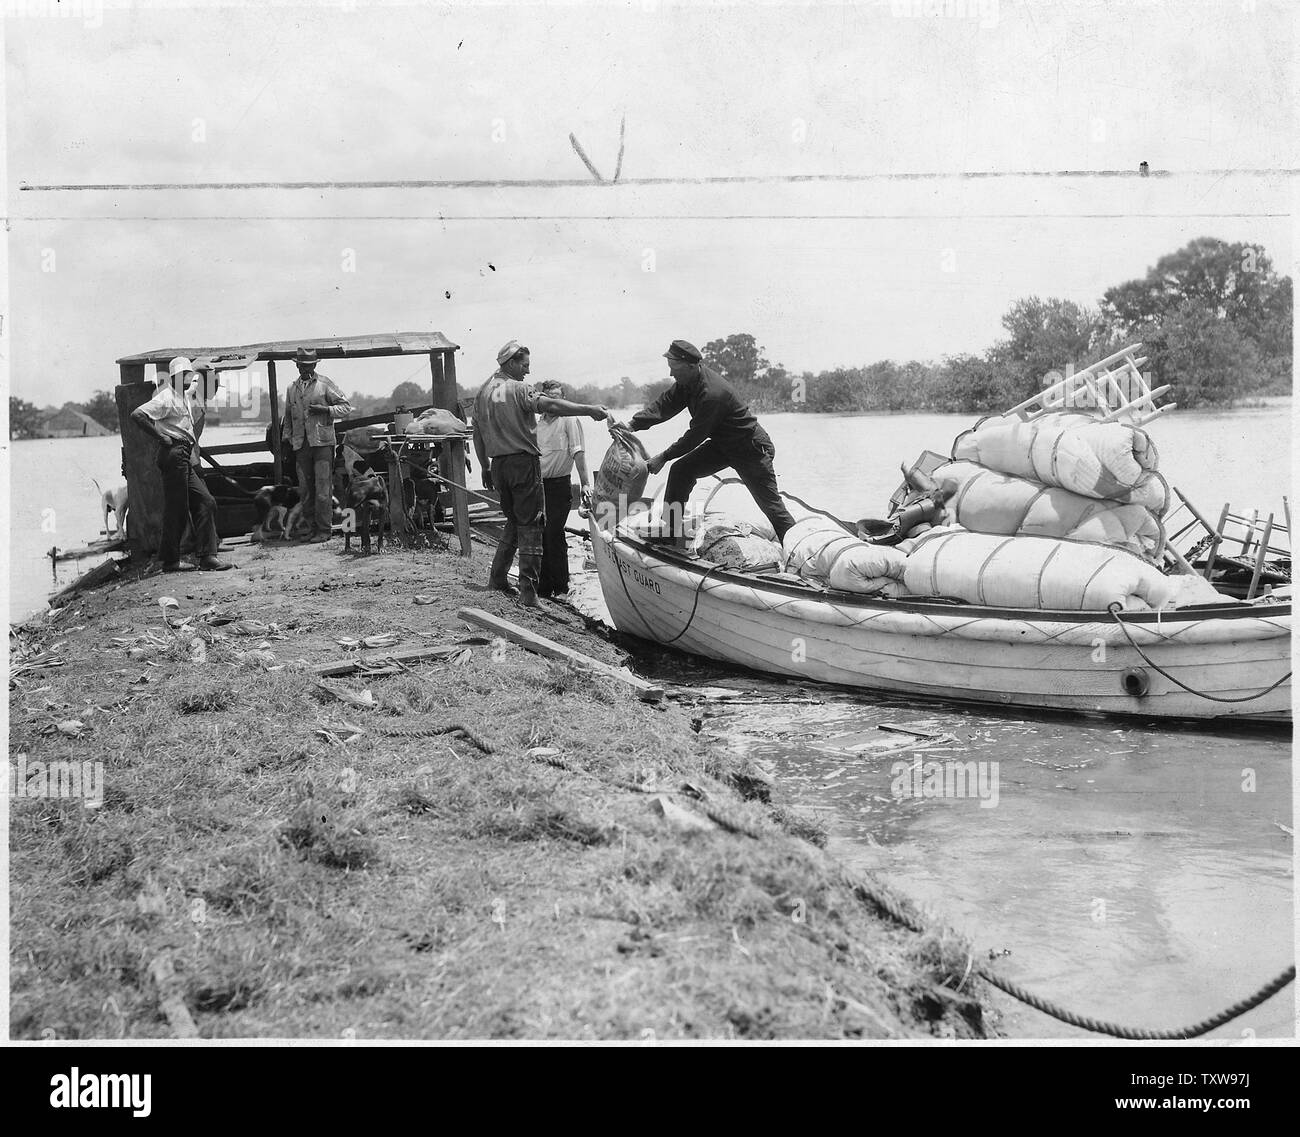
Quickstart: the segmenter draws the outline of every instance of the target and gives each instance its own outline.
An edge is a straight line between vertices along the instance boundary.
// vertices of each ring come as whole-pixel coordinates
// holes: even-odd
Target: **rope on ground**
[[[998,975],[982,964],[974,968],[982,978],[1003,992],[1045,1014],[1078,1028],[1127,1040],[1181,1040],[1202,1036],[1260,1005],[1296,978],[1296,967],[1292,965],[1268,982],[1253,994],[1210,1017],[1190,1026],[1174,1030],[1152,1030],[1130,1027],[1073,1012],[1052,1001],[1036,995],[1017,984]],[[882,889],[842,869],[843,879],[857,897],[901,925],[918,934],[933,931]]]
[[[1121,607],[1118,602],[1113,602],[1107,609],[1119,627],[1125,638],[1148,666],[1181,688],[1199,697],[1212,701],[1224,703],[1244,703],[1263,697],[1291,678],[1292,672],[1288,672],[1268,687],[1254,694],[1240,697],[1228,697],[1212,695],[1198,690],[1183,682],[1155,663],[1134,639],[1120,617]]]

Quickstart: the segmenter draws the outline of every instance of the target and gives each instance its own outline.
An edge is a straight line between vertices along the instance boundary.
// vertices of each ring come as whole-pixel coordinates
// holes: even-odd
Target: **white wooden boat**
[[[994,608],[922,598],[889,599],[820,590],[815,586],[731,571],[647,542],[625,529],[611,532],[597,525],[594,513],[590,524],[594,556],[608,613],[619,631],[695,655],[767,673],[913,697],[1105,715],[1182,720],[1220,720],[1291,723],[1291,603],[1229,603],[1162,612],[1110,613]]]

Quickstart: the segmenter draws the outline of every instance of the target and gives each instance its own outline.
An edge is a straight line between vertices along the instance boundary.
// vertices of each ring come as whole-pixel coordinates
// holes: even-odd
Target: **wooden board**
[[[414,663],[446,658],[466,649],[464,644],[446,646],[425,647],[385,652],[363,656],[358,656],[317,666],[313,670],[318,675],[329,677],[344,675],[368,667],[379,667],[390,661],[408,665]]]
[[[617,680],[629,686],[645,702],[660,702],[664,696],[663,688],[639,678],[628,671],[616,668],[548,639],[500,617],[477,608],[461,608],[457,615],[467,623],[494,632],[534,653],[550,658],[567,661],[579,667]]]

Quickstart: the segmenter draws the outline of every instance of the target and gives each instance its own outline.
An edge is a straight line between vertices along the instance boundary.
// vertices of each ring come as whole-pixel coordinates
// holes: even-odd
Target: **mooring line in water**
[[[1113,602],[1106,610],[1110,613],[1128,642],[1148,666],[1184,690],[1204,699],[1224,703],[1240,703],[1252,701],[1270,693],[1293,676],[1290,671],[1268,687],[1254,694],[1241,697],[1226,697],[1213,695],[1200,691],[1181,681],[1154,662],[1136,642],[1121,619],[1119,613],[1123,610],[1118,602]]]
[[[1250,996],[1233,1004],[1224,1010],[1191,1026],[1176,1030],[1152,1030],[1129,1027],[1073,1012],[1052,1001],[1036,995],[1017,984],[998,975],[982,965],[974,966],[975,973],[996,988],[1041,1012],[1075,1027],[1128,1040],[1182,1040],[1201,1036],[1255,1008],[1295,979],[1296,969],[1294,963]],[[934,931],[883,892],[841,866],[842,877],[854,894],[897,923],[918,934],[926,934]],[[974,957],[968,954],[968,975]]]

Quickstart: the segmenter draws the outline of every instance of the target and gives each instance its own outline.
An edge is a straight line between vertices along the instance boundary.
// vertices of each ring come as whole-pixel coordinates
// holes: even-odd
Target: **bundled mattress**
[[[952,458],[1096,499],[1143,506],[1159,518],[1169,506],[1169,488],[1157,471],[1157,449],[1144,430],[1120,423],[1102,423],[1084,414],[1061,412],[1026,421],[991,417],[958,437],[953,445]]]
[[[718,514],[709,514],[698,522],[694,531],[693,548],[698,555],[723,567],[739,571],[760,571],[781,569],[783,557],[782,545],[774,539],[773,531],[769,527],[740,520],[734,520]]]
[[[785,570],[824,587],[850,592],[900,595],[904,591],[900,585],[908,558],[899,548],[873,545],[859,539],[829,518],[816,515],[799,521],[784,536]]]
[[[1007,608],[1103,611],[1117,601],[1124,609],[1137,610],[1170,607],[1184,597],[1177,578],[1168,577],[1139,557],[1122,549],[1034,536],[996,536],[953,529],[936,529],[917,538],[907,559],[903,579],[909,595],[954,598],[973,604]]]
[[[1034,535],[1100,543],[1120,547],[1146,557],[1155,558],[1162,548],[1165,533],[1157,517],[1146,505],[1098,499],[1052,485],[1044,485],[1010,474],[1000,473],[971,462],[959,461],[940,466],[930,475],[945,491],[947,519],[968,530],[993,535]]]

